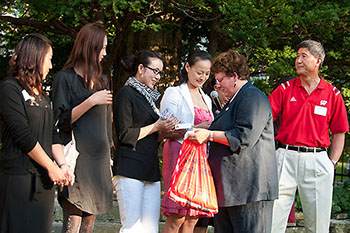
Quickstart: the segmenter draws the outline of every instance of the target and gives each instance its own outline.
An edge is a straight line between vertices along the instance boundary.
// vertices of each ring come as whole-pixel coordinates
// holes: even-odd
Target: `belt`
[[[300,152],[311,152],[315,153],[318,152],[327,151],[327,148],[323,147],[311,147],[297,146],[289,145],[278,143],[278,147],[287,149],[288,150],[292,150]]]

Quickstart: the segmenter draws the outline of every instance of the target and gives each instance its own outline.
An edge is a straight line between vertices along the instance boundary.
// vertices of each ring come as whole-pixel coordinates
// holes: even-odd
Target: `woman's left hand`
[[[201,128],[194,128],[193,131],[189,132],[188,135],[189,140],[193,142],[198,144],[202,144],[204,142],[208,141],[209,136],[210,132],[209,130]]]

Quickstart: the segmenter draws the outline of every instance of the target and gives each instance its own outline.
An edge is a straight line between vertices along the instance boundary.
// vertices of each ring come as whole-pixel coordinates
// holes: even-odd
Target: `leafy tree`
[[[302,40],[311,39],[320,41],[326,49],[326,58],[320,74],[342,91],[348,110],[350,106],[350,6],[348,0],[337,0],[331,1],[317,0],[166,0],[46,0],[1,0],[0,7],[0,79],[6,77],[7,63],[17,42],[26,34],[35,31],[45,34],[53,41],[54,51],[52,77],[62,67],[70,52],[76,34],[83,25],[92,22],[100,22],[107,28],[109,42],[108,54],[103,64],[105,73],[112,78],[115,93],[124,83],[127,76],[121,69],[120,60],[129,56],[138,50],[147,48],[159,50],[167,60],[166,75],[158,86],[161,91],[173,84],[188,52],[197,48],[206,48],[214,56],[230,48],[238,50],[247,56],[254,83],[269,96],[276,81],[287,75],[296,75],[294,64],[296,53],[295,48]],[[350,153],[348,145],[345,149],[346,156]],[[347,143],[350,139],[350,134],[347,134]]]
[[[157,49],[167,58],[167,74],[159,86],[163,89],[173,83],[187,53],[195,48],[207,48],[210,53],[215,55],[230,48],[239,50],[247,56],[251,70],[258,86],[269,94],[273,85],[282,77],[289,75],[296,75],[294,67],[295,48],[299,42],[305,39],[312,39],[321,41],[325,46],[327,54],[326,60],[322,70],[322,75],[340,89],[349,87],[350,64],[349,60],[350,48],[350,31],[349,23],[350,5],[344,0],[327,1],[305,0],[215,0],[181,0],[177,1],[151,0],[72,0],[68,1],[60,0],[55,1],[23,0],[6,0],[1,2],[0,29],[2,36],[0,46],[3,61],[8,59],[14,46],[21,37],[31,31],[38,31],[45,34],[54,41],[55,50],[53,75],[62,66],[70,51],[75,35],[83,25],[89,22],[100,22],[104,24],[108,32],[109,37],[109,51],[104,63],[104,69],[106,74],[113,77],[114,90],[118,90],[123,84],[127,76],[121,71],[120,60],[127,57],[136,51],[145,48]],[[2,61],[0,68],[6,67]],[[265,81],[257,81],[267,77]]]

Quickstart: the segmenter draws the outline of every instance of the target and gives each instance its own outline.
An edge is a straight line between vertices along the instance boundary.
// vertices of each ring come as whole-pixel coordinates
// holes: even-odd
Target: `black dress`
[[[112,208],[112,199],[113,191],[111,179],[110,164],[110,149],[112,144],[111,129],[111,107],[107,105],[97,105],[91,108],[71,125],[71,115],[72,109],[81,103],[94,93],[84,87],[83,78],[76,74],[73,69],[59,71],[53,82],[52,91],[55,121],[57,121],[60,137],[64,144],[68,143],[71,139],[71,130],[73,130],[79,155],[76,163],[75,174],[75,182],[73,186],[65,187],[61,193],[67,200],[81,210],[91,214],[99,214],[104,213]]]
[[[47,171],[30,158],[28,154],[35,146],[38,141],[44,150],[51,158],[52,144],[60,143],[57,132],[54,127],[53,116],[49,101],[46,97],[42,95],[38,98],[31,97],[17,82],[16,78],[11,78],[3,83],[0,88],[0,111],[1,133],[2,145],[0,159],[0,233],[21,233],[25,232],[30,233],[46,233],[51,232],[54,198],[54,190],[53,185],[48,176]]]

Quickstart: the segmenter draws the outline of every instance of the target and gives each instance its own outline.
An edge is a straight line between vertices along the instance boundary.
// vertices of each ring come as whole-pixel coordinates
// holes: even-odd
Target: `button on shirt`
[[[282,84],[270,95],[269,100],[271,104],[274,122],[280,115],[280,128],[276,140],[284,144],[313,147],[327,147],[330,145],[329,128],[333,134],[348,132],[349,126],[345,105],[340,91],[320,77],[320,82],[315,90],[309,95],[302,85],[299,77]]]

